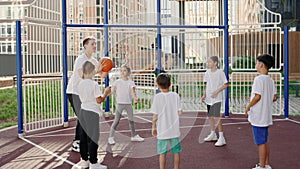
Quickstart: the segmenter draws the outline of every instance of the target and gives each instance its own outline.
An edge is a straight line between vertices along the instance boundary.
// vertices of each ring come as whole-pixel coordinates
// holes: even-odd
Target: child
[[[135,92],[135,83],[131,80],[129,80],[129,78],[131,71],[129,67],[125,65],[121,66],[120,71],[121,78],[115,81],[113,84],[111,88],[111,93],[116,92],[116,101],[117,103],[115,116],[113,124],[112,124],[108,140],[109,145],[115,144],[114,135],[116,128],[119,123],[122,113],[123,110],[126,110],[128,117],[129,122],[131,131],[131,141],[136,141],[140,142],[145,140],[141,137],[135,132],[135,126],[133,116],[132,98],[133,96],[135,105],[138,101],[138,99]]]
[[[81,102],[78,95],[78,91],[77,87],[79,83],[82,78],[82,65],[83,65],[85,61],[89,61],[93,63],[94,65],[98,65],[98,63],[96,59],[92,57],[94,52],[96,51],[96,39],[93,37],[88,37],[83,40],[83,46],[84,50],[82,54],[76,58],[74,66],[73,73],[70,78],[69,83],[68,83],[66,92],[68,97],[68,99],[77,117],[80,109]],[[79,152],[80,129],[80,124],[77,120],[77,124],[75,134],[75,138],[72,145],[72,151]],[[101,72],[102,67],[99,67],[101,77],[104,77],[108,74],[104,72]]]
[[[213,56],[209,58],[208,63],[208,67],[209,69],[205,72],[204,79],[205,84],[206,82],[206,87],[204,91],[204,94],[201,101],[205,101],[207,105],[208,117],[209,117],[210,127],[211,132],[210,133],[204,140],[205,141],[213,141],[218,140],[215,144],[215,146],[222,146],[226,144],[225,138],[224,137],[222,123],[220,117],[220,112],[222,97],[222,91],[229,86],[228,82],[225,75],[223,71],[217,68],[218,62],[218,58],[217,56]],[[219,135],[219,140],[215,132],[215,123],[217,123],[218,127]]]
[[[99,115],[102,110],[100,103],[104,101],[111,89],[107,88],[102,98],[101,96],[101,92],[97,82],[92,79],[95,73],[96,73],[95,69],[95,65],[88,61],[83,64],[83,78],[78,85],[78,91],[79,97],[82,103],[81,108],[79,114],[79,121],[81,125],[82,129],[80,137],[80,149],[81,161],[77,164],[81,167],[85,168],[89,167],[91,169],[106,169],[107,167],[98,163],[97,155],[99,135]]]
[[[171,145],[171,151],[174,156],[174,169],[179,169],[180,161],[180,157],[181,147],[180,140],[179,117],[182,113],[180,101],[180,98],[178,94],[174,92],[170,92],[170,87],[171,83],[170,80],[170,76],[166,74],[160,74],[157,78],[157,85],[161,92],[155,95],[151,109],[151,111],[154,115],[153,114],[152,129],[152,135],[158,139],[157,147],[157,151],[160,155],[159,159],[160,163],[160,169],[165,169],[166,161],[166,156],[168,149],[168,141]]]
[[[257,77],[255,77],[252,89],[250,101],[246,108],[246,115],[249,115],[248,120],[251,124],[254,138],[254,142],[258,145],[259,159],[259,165],[252,169],[271,169],[269,158],[270,153],[268,139],[268,128],[272,123],[272,102],[277,101],[276,91],[274,81],[268,74],[269,69],[274,65],[274,58],[268,54],[264,54],[257,57],[256,69],[259,74]]]

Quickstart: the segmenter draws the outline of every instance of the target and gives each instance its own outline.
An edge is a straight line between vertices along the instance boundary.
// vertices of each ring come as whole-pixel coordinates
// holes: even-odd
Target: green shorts
[[[164,139],[160,140],[159,138],[157,145],[157,150],[158,154],[167,154],[168,150],[168,142],[170,142],[171,147],[171,151],[174,155],[176,153],[180,153],[182,151],[179,137],[177,138],[168,139]]]

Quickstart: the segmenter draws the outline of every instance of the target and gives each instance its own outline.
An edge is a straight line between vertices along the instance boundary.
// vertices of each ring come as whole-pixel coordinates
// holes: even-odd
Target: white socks
[[[219,137],[224,137],[223,132],[219,132]]]

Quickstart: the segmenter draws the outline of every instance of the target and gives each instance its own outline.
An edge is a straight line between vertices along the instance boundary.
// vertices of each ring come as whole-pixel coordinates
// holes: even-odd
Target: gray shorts
[[[207,105],[208,116],[211,117],[220,117],[220,114],[221,102],[217,102],[219,103],[216,103],[212,105]]]

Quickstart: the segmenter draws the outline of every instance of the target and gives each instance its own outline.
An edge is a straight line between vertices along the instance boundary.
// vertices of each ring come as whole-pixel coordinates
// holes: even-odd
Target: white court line
[[[74,134],[64,134],[50,135],[46,135],[42,134],[44,135],[37,135],[25,136],[28,137],[47,137],[51,136],[55,137],[62,136],[71,136]],[[199,125],[187,126],[183,126],[179,127],[182,129],[189,128],[194,128],[205,127],[209,126],[209,124],[207,125]],[[240,122],[226,123],[221,124],[225,126],[229,125],[233,125],[246,124],[251,124],[247,121],[243,122]],[[275,119],[272,121],[284,121],[288,120],[295,123],[300,124],[300,122],[294,120],[288,119]],[[116,132],[123,133],[131,132],[131,130],[119,130]],[[148,129],[136,129],[136,131],[151,131],[152,129],[150,128]],[[138,116],[134,116],[138,118],[139,118],[148,122],[152,122],[152,121]],[[111,131],[103,131],[105,132],[100,132],[100,134],[107,134]],[[124,117],[123,119],[125,119]]]
[[[300,124],[300,122],[295,120],[289,119],[286,120],[293,122],[297,124]]]
[[[152,121],[142,117],[136,116],[135,117],[145,121],[148,122],[152,123]]]
[[[67,163],[78,168],[79,168],[81,167],[76,164],[60,156],[55,153],[52,152],[47,149],[43,148],[42,146],[38,145],[23,137],[18,137],[21,139],[37,148],[42,149],[40,150],[44,151],[49,154],[59,159],[59,160],[63,160],[62,161]]]

